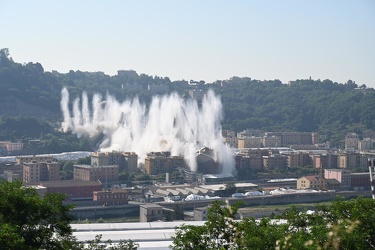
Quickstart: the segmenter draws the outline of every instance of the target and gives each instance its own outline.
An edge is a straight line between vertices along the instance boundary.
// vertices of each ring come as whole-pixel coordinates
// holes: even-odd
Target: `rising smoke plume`
[[[104,152],[113,151],[129,151],[136,152],[142,163],[148,152],[170,151],[172,155],[183,156],[186,162],[192,171],[197,170],[196,151],[202,147],[208,147],[214,150],[214,158],[223,168],[223,174],[231,174],[234,169],[234,155],[232,150],[223,143],[221,134],[222,106],[220,98],[215,95],[213,91],[209,91],[202,102],[201,108],[199,108],[197,102],[193,100],[184,100],[175,93],[161,97],[154,96],[148,109],[136,98],[122,102],[117,101],[113,96],[107,95],[104,100],[100,94],[95,94],[92,99],[90,107],[86,92],[82,92],[82,98],[76,98],[73,102],[72,116],[69,109],[69,93],[65,87],[61,93],[61,108],[64,120],[62,124],[62,130],[66,132],[70,130],[80,136],[94,137],[103,134],[104,138],[100,145],[100,151]]]

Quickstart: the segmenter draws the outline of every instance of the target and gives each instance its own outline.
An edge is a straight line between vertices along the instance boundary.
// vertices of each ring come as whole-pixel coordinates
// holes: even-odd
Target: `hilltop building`
[[[198,101],[202,101],[203,99],[206,95],[206,91],[199,89],[192,89],[194,90],[189,90],[189,96],[193,99]]]
[[[17,151],[21,151],[23,148],[24,144],[21,142],[2,141],[0,141],[0,142],[0,149],[2,149],[7,152],[5,153],[8,154]]]
[[[355,133],[347,133],[345,137],[345,149],[348,150],[358,150],[359,136]]]

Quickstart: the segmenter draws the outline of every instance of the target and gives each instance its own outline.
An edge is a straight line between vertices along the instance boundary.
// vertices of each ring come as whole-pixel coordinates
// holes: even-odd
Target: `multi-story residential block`
[[[258,148],[262,147],[262,137],[258,137],[253,136],[249,137],[244,137],[238,138],[238,148]]]
[[[319,167],[325,168],[329,168],[329,169],[338,167],[338,155],[328,153],[326,154],[315,154],[311,155],[312,163],[313,167],[316,168],[321,168]]]
[[[367,130],[363,132],[363,138],[366,138],[375,139],[375,131],[373,130]]]
[[[91,181],[96,181],[98,180],[103,183],[113,182],[118,181],[119,177],[119,169],[118,165],[99,166],[85,165],[74,165],[74,180]]]
[[[145,159],[145,169],[148,175],[156,175],[160,174],[169,173],[178,168],[184,168],[186,164],[184,158],[180,156],[170,156],[170,152],[155,152],[148,154],[146,158]]]
[[[30,162],[23,162],[23,182],[26,183],[33,183],[43,181],[48,181],[59,180],[60,178],[60,164],[57,162],[53,162],[49,161],[45,162],[38,162],[34,160]]]
[[[341,189],[344,190],[350,190],[351,188],[351,171],[343,169],[325,169],[324,172],[324,178],[327,179],[335,179],[341,183]]]
[[[266,156],[262,156],[263,161],[263,165],[265,169],[269,170],[274,169],[282,169],[287,167],[287,163],[286,156],[278,154],[273,154]]]
[[[13,152],[16,151],[21,151],[23,148],[24,144],[21,142],[2,141],[0,141],[0,147],[6,149],[7,153]]]
[[[250,137],[254,136],[255,137],[262,137],[264,136],[264,132],[260,130],[247,129],[242,131],[238,133],[237,132],[237,137],[239,138]]]
[[[289,167],[304,166],[311,165],[312,163],[310,155],[308,153],[298,152],[292,152],[294,153],[286,154],[285,155],[287,158],[287,166]]]
[[[319,133],[314,132],[311,134],[312,138],[312,143],[313,145],[320,144],[320,137]]]
[[[233,131],[227,130],[223,130],[222,134],[223,138],[223,142],[227,144],[228,145],[233,148],[237,148],[238,146],[238,138],[236,137],[236,133]]]
[[[39,162],[51,162],[55,159],[52,158],[54,157],[50,155],[29,155],[25,156],[17,156],[16,159],[16,163],[20,165],[25,162],[30,162],[34,161]]]
[[[98,191],[94,191],[93,194],[93,200],[97,202],[98,205],[123,205],[128,204],[128,191],[120,188],[114,188],[110,190]]]
[[[364,139],[359,141],[358,144],[358,149],[361,150],[371,150],[375,149],[375,139],[368,138],[364,138]]]
[[[263,168],[263,161],[261,156],[259,155],[251,155],[253,156],[247,155],[239,154],[235,156],[236,169],[239,170],[243,169],[260,170]]]
[[[359,136],[355,133],[347,133],[345,137],[345,149],[348,150],[358,150],[358,148]]]
[[[281,146],[302,145],[311,145],[318,144],[319,142],[319,135],[318,133],[304,132],[266,132],[265,135],[268,136],[277,136],[281,138]]]
[[[368,160],[366,156],[358,153],[350,153],[348,152],[344,154],[338,156],[338,167],[341,168],[345,169],[362,168],[366,168],[368,164]]]
[[[263,169],[263,162],[262,155],[265,151],[266,150],[256,149],[247,149],[239,152],[235,157],[235,162],[237,170],[246,169],[256,170],[260,170]]]
[[[138,162],[138,156],[136,153],[132,152],[118,152],[112,151],[114,152],[95,152],[91,154],[91,165],[94,166],[101,166],[118,165],[119,167],[119,171],[125,170],[128,173],[133,173],[137,170]]]
[[[271,136],[266,136],[262,137],[262,141],[263,147],[277,147],[281,146],[281,138],[282,137],[273,135]]]

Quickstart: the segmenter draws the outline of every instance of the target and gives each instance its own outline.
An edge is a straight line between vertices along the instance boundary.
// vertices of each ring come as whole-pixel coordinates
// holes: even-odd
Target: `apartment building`
[[[183,168],[186,166],[184,158],[180,156],[170,156],[170,152],[155,152],[148,154],[146,158],[145,159],[145,164],[144,164],[147,174],[152,175],[156,175],[160,174],[169,173],[178,168]]]
[[[282,137],[273,135],[271,136],[266,136],[262,137],[262,141],[263,147],[280,147],[281,145],[281,138]]]
[[[96,181],[98,180],[103,183],[111,182],[115,182],[118,181],[119,177],[119,166],[117,165],[100,166],[86,165],[74,165],[74,180],[91,181]]]
[[[238,138],[238,148],[258,148],[262,147],[262,137],[258,137],[253,136],[249,137],[244,137]]]
[[[351,153],[347,152],[347,153],[339,155],[338,158],[338,167],[341,168],[345,169],[362,168],[366,168],[368,165],[368,160],[366,156],[358,153]]]
[[[23,148],[24,144],[21,142],[2,141],[0,141],[0,148],[2,148],[6,149],[7,153],[13,152],[16,151],[21,151]]]
[[[262,154],[263,150],[259,149],[249,149],[247,150],[243,150],[235,156],[235,160],[236,168],[237,170],[244,169],[259,170],[263,169],[263,163]]]
[[[238,139],[235,132],[230,130],[223,130],[222,133],[223,138],[223,142],[230,146],[232,148],[237,148],[238,146]]]
[[[345,149],[348,150],[358,150],[358,148],[359,136],[355,133],[347,133],[345,137]]]
[[[316,168],[321,168],[319,167],[326,168],[337,168],[338,166],[338,155],[337,155],[329,153],[327,154],[315,154],[311,155],[312,163],[313,167]]]
[[[358,144],[358,149],[361,150],[371,150],[375,149],[375,139],[368,138],[364,138],[364,139],[359,141]]]
[[[265,135],[270,137],[273,136],[280,137],[281,142],[281,146],[302,145],[311,145],[318,144],[319,142],[319,134],[314,132],[266,132]]]
[[[237,132],[237,136],[238,138],[249,137],[253,136],[256,137],[262,137],[264,136],[264,132],[260,130],[248,129],[242,131],[238,133]]]
[[[23,169],[23,178],[22,178],[24,183],[34,183],[42,181],[48,181],[59,180],[60,178],[60,164],[57,162],[53,162],[49,161],[45,162],[39,162],[35,160],[34,160],[30,162],[24,162],[22,163]]]
[[[118,152],[114,151],[112,152],[95,152],[91,154],[91,165],[94,166],[101,166],[118,165],[119,167],[119,171],[125,170],[126,172],[131,174],[132,173],[136,172],[138,165],[138,156],[136,153],[132,152]]]
[[[269,170],[274,169],[279,169],[286,168],[287,166],[287,160],[286,156],[278,154],[273,154],[266,156],[262,156],[263,161],[263,165],[265,169]]]
[[[51,162],[55,159],[52,158],[54,157],[50,155],[28,155],[24,156],[17,156],[16,159],[16,163],[20,165],[25,162],[30,162],[34,161],[39,162]]]
[[[287,165],[288,167],[305,166],[313,164],[310,156],[308,153],[298,152],[292,152],[294,153],[286,154],[285,155],[287,158]]]

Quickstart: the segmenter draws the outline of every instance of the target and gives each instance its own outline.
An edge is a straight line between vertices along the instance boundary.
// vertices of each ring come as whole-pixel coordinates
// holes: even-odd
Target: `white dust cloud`
[[[200,108],[195,100],[184,100],[175,93],[162,96],[154,96],[148,108],[136,98],[122,102],[117,101],[113,96],[107,95],[104,100],[100,94],[94,94],[90,105],[87,95],[84,91],[81,98],[76,98],[73,102],[72,115],[69,108],[69,94],[66,88],[62,89],[61,108],[64,120],[61,126],[64,132],[70,130],[80,136],[95,137],[102,134],[104,138],[100,145],[100,152],[117,151],[134,152],[138,154],[140,162],[144,162],[147,152],[170,151],[172,156],[183,156],[188,166],[193,171],[197,170],[196,153],[199,148],[208,147],[214,150],[214,158],[223,168],[223,174],[231,174],[234,170],[234,152],[223,142],[221,133],[222,107],[220,98],[215,95],[213,91],[209,91],[203,100]]]

